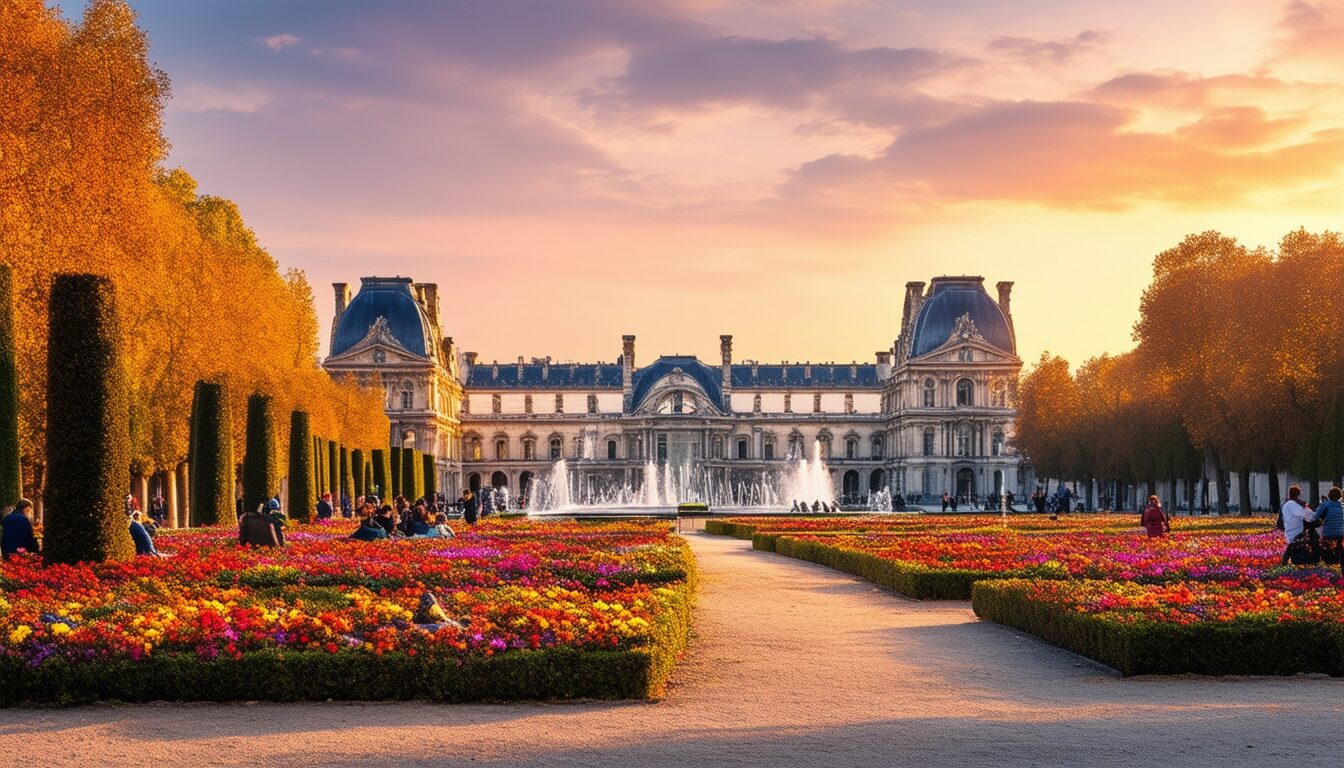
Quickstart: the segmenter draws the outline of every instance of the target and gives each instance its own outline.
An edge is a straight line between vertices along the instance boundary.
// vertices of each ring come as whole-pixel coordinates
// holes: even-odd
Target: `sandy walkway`
[[[915,603],[822,567],[750,550],[744,541],[692,535],[704,578],[695,643],[664,702],[439,706],[427,704],[319,705],[175,705],[8,711],[0,715],[0,765],[145,765],[424,766],[450,764],[590,766],[700,765],[971,766],[1043,765],[1310,765],[1336,761],[1344,682],[1324,679],[1120,679],[1106,669],[1013,631],[975,620],[965,603]]]

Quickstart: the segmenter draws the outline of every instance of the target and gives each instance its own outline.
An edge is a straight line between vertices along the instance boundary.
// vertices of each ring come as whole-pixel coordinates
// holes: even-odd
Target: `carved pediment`
[[[411,352],[394,336],[385,317],[379,316],[370,327],[364,338],[341,355],[328,359],[338,361],[353,361],[372,362],[376,364],[387,362],[421,362],[427,358]]]

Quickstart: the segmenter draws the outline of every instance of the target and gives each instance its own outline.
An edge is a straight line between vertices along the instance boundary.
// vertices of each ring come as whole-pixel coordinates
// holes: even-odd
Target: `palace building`
[[[437,286],[401,278],[366,277],[352,299],[349,284],[335,283],[336,310],[325,368],[334,375],[349,374],[385,386],[392,442],[436,455],[441,489],[454,496],[466,487],[506,487],[515,496],[524,495],[563,458],[574,473],[579,501],[622,501],[622,494],[638,493],[653,471],[677,485],[677,500],[701,500],[717,506],[791,502],[771,488],[803,458],[819,451],[835,497],[857,505],[884,493],[932,502],[946,491],[968,500],[1007,490],[1025,498],[1030,479],[1011,443],[1017,378],[1023,362],[1017,357],[1010,305],[1011,282],[997,283],[997,299],[988,296],[981,277],[947,276],[907,284],[900,333],[893,346],[866,363],[763,362],[734,359],[733,336],[720,336],[720,359],[709,363],[692,356],[639,357],[634,336],[624,335],[616,362],[573,363],[541,358],[482,362],[474,352],[461,352],[441,327]]]

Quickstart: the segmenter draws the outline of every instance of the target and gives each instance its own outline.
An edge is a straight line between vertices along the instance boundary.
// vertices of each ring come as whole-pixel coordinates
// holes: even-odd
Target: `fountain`
[[[823,456],[820,442],[813,442],[810,455],[790,457],[781,473],[765,473],[755,482],[723,483],[721,477],[690,462],[646,461],[638,478],[638,486],[632,486],[629,479],[620,483],[593,484],[592,475],[602,476],[602,465],[593,461],[594,437],[586,432],[581,441],[578,459],[556,461],[547,475],[533,479],[528,489],[529,515],[671,515],[680,503],[701,502],[720,512],[731,511],[744,513],[787,513],[795,501],[811,506],[816,501],[835,507],[835,487]],[[891,496],[887,493],[874,511],[891,511]]]

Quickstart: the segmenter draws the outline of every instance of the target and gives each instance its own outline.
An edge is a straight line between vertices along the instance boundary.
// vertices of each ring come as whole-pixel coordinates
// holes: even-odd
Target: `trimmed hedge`
[[[276,446],[273,401],[270,396],[260,393],[254,393],[248,398],[246,430],[246,451],[243,464],[243,498],[245,510],[252,510],[265,503],[280,490],[276,454]]]
[[[350,451],[350,463],[354,494],[356,498],[365,497],[368,483],[366,476],[366,466],[363,450],[357,448]]]
[[[389,470],[387,452],[383,449],[371,449],[371,483],[373,487],[372,493],[382,498],[386,498],[389,488]]]
[[[288,459],[289,468],[286,511],[293,518],[306,520],[314,510],[317,496],[312,470],[313,466],[312,439],[310,421],[310,416],[306,411],[293,410],[291,414]]]
[[[128,529],[124,503],[130,463],[128,384],[121,357],[121,339],[115,289],[109,278],[86,274],[60,274],[54,279],[50,298],[47,383],[45,563],[133,559],[135,551]]]
[[[728,536],[739,539],[751,540],[755,531],[755,525],[735,523],[724,520],[712,520],[706,520],[704,530],[705,534]]]
[[[341,498],[347,500],[352,500],[354,493],[354,486],[351,468],[350,452],[348,448],[343,445],[339,446],[340,482],[340,488]],[[341,511],[339,504],[335,511],[336,515],[340,517]]]
[[[235,491],[235,468],[231,416],[228,404],[227,386],[221,382],[197,381],[193,397],[188,484],[188,503],[192,525],[236,524]]]
[[[391,498],[402,494],[402,453],[403,449],[397,446],[391,446],[388,453],[389,461],[389,469],[388,478],[390,491],[387,495]]]
[[[412,449],[402,448],[400,452],[400,477],[399,494],[405,496],[410,502],[419,497],[415,494],[416,486],[416,467],[417,463],[416,452]]]
[[[339,445],[335,440],[327,441],[326,465],[328,488],[333,497],[333,504],[339,508],[339,495],[341,491],[340,466],[340,450]]]
[[[437,480],[437,468],[436,455],[426,453],[422,455],[423,496],[428,497],[436,496],[438,491]]]
[[[980,581],[1004,578],[1001,573],[955,569],[932,569],[923,566],[886,560],[870,554],[855,552],[813,542],[794,539],[785,534],[755,534],[752,538],[753,549],[770,552],[830,567],[859,577],[911,598],[923,600],[964,600],[972,598],[972,584]]]
[[[1228,622],[1203,622],[1187,625],[1152,622],[1125,624],[1077,612],[1066,606],[1027,599],[1031,580],[982,580],[972,587],[972,607],[978,617],[1024,631],[1048,642],[1113,667],[1125,676],[1151,674],[1251,675],[1287,675],[1312,672],[1339,676],[1344,673],[1344,631],[1326,622],[1272,622],[1267,620],[1239,619]]]
[[[0,656],[0,705],[31,704],[75,705],[110,700],[126,702],[262,700],[266,701],[383,700],[431,700],[449,702],[492,700],[655,698],[662,695],[669,676],[687,644],[697,580],[694,557],[683,542],[686,580],[670,587],[677,593],[653,625],[651,642],[641,647],[615,651],[565,648],[514,651],[493,655],[429,659],[393,653],[292,651],[250,652],[239,658],[204,659],[192,654],[156,654],[137,660],[101,660],[74,663],[55,656],[34,667],[20,659]]]
[[[13,321],[12,273],[8,266],[0,265],[0,505],[11,504],[23,495],[21,471],[18,416],[19,408],[19,392]]]

